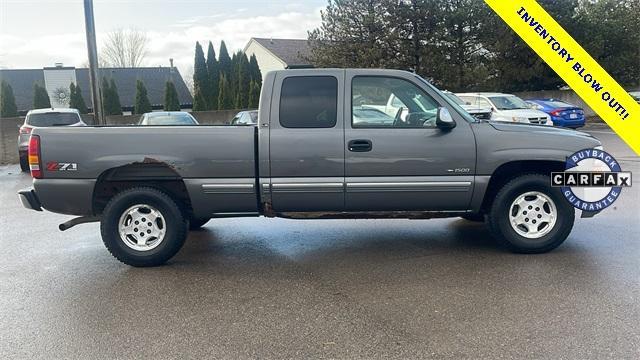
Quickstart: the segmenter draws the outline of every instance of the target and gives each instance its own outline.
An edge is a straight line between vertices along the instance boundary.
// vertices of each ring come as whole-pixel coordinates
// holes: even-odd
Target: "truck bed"
[[[33,134],[40,137],[43,178],[34,180],[34,187],[44,208],[54,212],[83,215],[92,213],[91,201],[97,183],[107,176],[113,175],[113,170],[118,171],[118,176],[131,179],[152,181],[169,176],[182,179],[192,201],[194,213],[205,217],[213,214],[258,209],[255,189],[256,177],[255,141],[256,129],[251,126],[130,126],[126,127],[78,127],[42,128],[34,129]],[[135,170],[144,166],[144,172]]]

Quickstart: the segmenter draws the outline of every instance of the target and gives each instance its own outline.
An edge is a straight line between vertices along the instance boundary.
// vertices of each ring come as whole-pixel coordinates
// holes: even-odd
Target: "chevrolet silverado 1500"
[[[558,188],[550,187],[549,172],[564,170],[566,156],[580,149],[598,147],[600,142],[586,133],[546,126],[483,122],[472,117],[421,77],[405,71],[361,69],[303,69],[269,72],[265,78],[261,94],[257,126],[201,126],[81,127],[33,128],[28,152],[34,187],[18,193],[27,208],[80,216],[60,225],[61,231],[82,222],[100,221],[102,238],[108,250],[119,260],[132,266],[151,266],[164,263],[180,250],[189,228],[199,227],[211,218],[238,216],[257,216],[299,218],[424,218],[460,216],[487,222],[494,236],[514,252],[541,253],[559,246],[569,234],[574,222],[574,208],[564,199]]]

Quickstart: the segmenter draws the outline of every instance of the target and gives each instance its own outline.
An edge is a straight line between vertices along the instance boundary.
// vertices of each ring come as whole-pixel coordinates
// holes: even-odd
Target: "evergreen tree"
[[[14,117],[18,116],[16,103],[12,88],[7,82],[1,80],[0,87],[0,118]]]
[[[104,115],[122,115],[122,110],[116,85],[113,79],[109,80],[104,76],[102,83],[102,92]]]
[[[233,95],[231,91],[229,83],[225,75],[221,73],[220,80],[219,88],[220,90],[219,95],[218,108],[222,110],[233,109]]]
[[[113,78],[111,78],[110,83],[110,87],[113,99],[113,104],[112,115],[122,115],[122,108],[117,88],[115,82]]]
[[[167,81],[165,86],[164,107],[164,111],[180,111],[180,104],[177,92],[175,87],[172,81]],[[217,101],[216,106],[217,108]]]
[[[262,84],[262,76],[255,54],[252,54],[249,60],[249,70],[250,78],[254,81],[255,81],[259,88]]]
[[[193,98],[194,100],[192,108],[193,111],[205,111],[206,107],[206,103],[202,95],[203,94],[195,94]]]
[[[47,108],[51,108],[50,98],[45,88],[41,86],[37,83],[34,83],[34,87],[33,108],[36,109]]]
[[[70,105],[69,103],[70,108],[74,108],[78,110],[82,114],[87,114],[88,110],[82,95],[81,88],[71,83],[70,86]]]
[[[260,89],[261,91],[260,87],[256,81],[252,80],[251,80],[249,88],[248,101],[247,109],[257,109],[259,105]]]
[[[207,99],[209,94],[211,93],[209,89],[209,78],[207,70],[207,66],[202,48],[198,41],[196,43],[194,65],[193,85],[194,87],[194,98],[193,111],[201,111],[208,110]]]
[[[213,110],[218,109],[219,82],[220,70],[218,60],[217,62],[215,51],[211,42],[209,42],[206,63],[207,67],[208,79],[208,86],[210,93],[207,95],[208,109]]]
[[[147,94],[147,90],[142,80],[136,80],[136,90],[134,108],[134,114],[142,114],[153,111]]]
[[[222,41],[221,44],[219,55],[218,59],[220,72],[226,76],[228,81],[234,67],[233,66],[226,45],[224,41]]]
[[[103,77],[101,84],[102,89],[101,90],[102,103],[103,111],[105,115],[109,115],[110,114],[110,110],[112,107],[112,99],[111,90],[108,79],[105,77]]]
[[[249,61],[244,53],[239,52],[236,57],[236,65],[235,88],[235,107],[238,109],[245,109],[248,105],[248,98],[250,90],[250,84],[251,80],[249,72]]]

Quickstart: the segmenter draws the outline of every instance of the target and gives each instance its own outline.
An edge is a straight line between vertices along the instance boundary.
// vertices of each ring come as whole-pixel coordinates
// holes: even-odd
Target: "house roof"
[[[10,70],[6,69],[0,69],[0,80],[5,81],[11,86],[14,94],[16,103],[18,110],[30,110],[33,106],[34,84],[35,82],[44,87],[44,74],[42,69],[15,69]]]
[[[311,65],[308,59],[310,55],[310,47],[308,41],[305,39],[279,39],[257,38],[252,38],[257,42],[285,63],[287,67],[300,66],[306,66]]]
[[[164,67],[142,67],[138,68],[105,68],[99,69],[100,82],[105,77],[109,79],[113,78],[117,88],[122,108],[133,108],[135,100],[136,82],[139,79],[143,81],[147,90],[149,99],[152,105],[162,105],[164,101],[164,92],[167,80],[171,79],[174,83],[180,104],[185,107],[191,106],[193,102],[192,97],[182,77],[176,68]],[[45,83],[42,69],[1,69],[0,78],[8,82],[13,90],[19,111],[31,110],[33,103],[33,83],[38,82],[44,87]],[[91,107],[91,95],[89,81],[89,73],[87,68],[76,68],[76,85],[80,87],[87,106]]]

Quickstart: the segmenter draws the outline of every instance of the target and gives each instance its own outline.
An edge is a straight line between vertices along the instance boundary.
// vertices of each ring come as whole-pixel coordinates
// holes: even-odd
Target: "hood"
[[[471,114],[478,113],[488,113],[492,112],[492,109],[487,107],[481,107],[473,105],[468,105],[464,104],[466,105],[460,105],[464,110]]]
[[[489,124],[498,131],[521,132],[532,133],[544,135],[544,134],[565,136],[582,137],[596,139],[592,135],[585,132],[574,130],[573,129],[534,124],[520,123],[496,122],[490,122]]]
[[[547,117],[549,116],[545,113],[541,111],[533,109],[515,109],[511,110],[498,110],[498,114],[513,117],[524,117],[531,118],[535,117],[538,118],[543,117]]]

